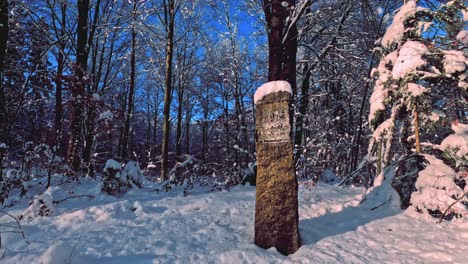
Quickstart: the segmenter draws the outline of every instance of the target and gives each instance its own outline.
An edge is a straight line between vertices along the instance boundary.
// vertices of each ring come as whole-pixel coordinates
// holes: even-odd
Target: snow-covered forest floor
[[[468,222],[464,220],[438,223],[431,217],[420,215],[410,208],[406,211],[392,210],[387,204],[373,210],[359,205],[365,191],[361,188],[341,188],[321,183],[314,186],[307,182],[301,182],[299,190],[300,233],[303,245],[295,254],[285,257],[273,249],[266,250],[256,247],[253,242],[254,225],[255,188],[250,186],[236,186],[228,191],[207,193],[201,188],[196,188],[185,197],[181,190],[175,189],[168,192],[156,192],[157,185],[146,181],[142,189],[135,188],[119,198],[101,193],[99,184],[93,180],[87,180],[79,184],[63,184],[47,191],[55,202],[50,216],[25,219],[20,221],[27,243],[19,233],[5,231],[15,231],[16,222],[8,216],[0,216],[0,223],[2,244],[1,263],[219,263],[466,263],[468,248]],[[22,199],[9,208],[1,209],[15,216],[23,215],[28,207],[27,199]],[[63,200],[69,196],[85,196]],[[5,205],[11,204],[11,199]]]

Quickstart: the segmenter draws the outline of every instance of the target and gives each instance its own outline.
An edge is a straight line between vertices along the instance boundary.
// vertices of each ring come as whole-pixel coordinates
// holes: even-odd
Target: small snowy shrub
[[[43,217],[50,216],[53,212],[54,205],[53,204],[53,200],[50,192],[50,188],[43,194],[34,196],[29,202],[29,206],[19,217],[20,220],[27,219],[32,219],[38,217]]]
[[[112,195],[118,193],[127,191],[131,186],[125,177],[123,177],[121,165],[120,163],[112,159],[107,161],[103,170],[103,182],[102,191]]]
[[[127,162],[122,172],[122,179],[138,187],[139,188],[141,188],[143,183],[144,177],[138,163],[134,161],[130,161],[128,162]]]
[[[468,190],[465,179],[461,178],[462,174],[458,174],[441,160],[431,155],[424,155],[429,164],[425,169],[419,172],[419,176],[416,182],[416,186],[417,192],[412,193],[411,200],[412,206],[421,212],[426,213],[438,218],[443,217],[448,220],[454,217],[462,217],[468,213]]]

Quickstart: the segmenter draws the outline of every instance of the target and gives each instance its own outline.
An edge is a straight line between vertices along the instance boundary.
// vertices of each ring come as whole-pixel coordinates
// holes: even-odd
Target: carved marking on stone
[[[288,103],[283,101],[284,102],[274,102],[261,105],[261,114],[258,121],[260,125],[260,129],[258,131],[258,139],[260,142],[283,141],[287,141],[291,139],[289,134],[290,130],[289,117],[288,107]]]

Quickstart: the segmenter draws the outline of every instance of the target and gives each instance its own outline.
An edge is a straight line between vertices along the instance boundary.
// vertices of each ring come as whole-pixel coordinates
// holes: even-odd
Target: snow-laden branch
[[[287,40],[291,30],[297,23],[299,19],[302,15],[303,13],[309,5],[311,1],[309,0],[302,0],[297,6],[299,6],[299,8],[295,8],[291,16],[291,19],[288,20],[291,21],[288,25],[286,32],[282,40],[282,44],[284,44]]]

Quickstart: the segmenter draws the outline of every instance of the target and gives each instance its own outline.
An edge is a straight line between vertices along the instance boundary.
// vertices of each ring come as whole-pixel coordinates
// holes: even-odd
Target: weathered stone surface
[[[265,142],[286,141],[290,140],[290,123],[284,121],[289,119],[289,114],[288,107],[289,102],[286,100],[282,100],[284,101],[266,103],[257,108],[257,138],[258,142]]]
[[[263,248],[276,247],[278,251],[286,255],[293,253],[300,247],[300,241],[298,229],[298,199],[297,192],[298,187],[294,168],[293,151],[290,136],[289,116],[288,111],[290,94],[286,93],[276,93],[267,96],[257,104],[257,160],[258,166],[257,179],[255,223],[255,244]],[[276,130],[274,131],[263,131],[265,130]]]

